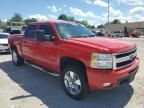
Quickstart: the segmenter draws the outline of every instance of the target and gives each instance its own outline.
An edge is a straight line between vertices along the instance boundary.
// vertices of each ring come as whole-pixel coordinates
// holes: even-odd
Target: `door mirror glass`
[[[36,39],[38,42],[42,42],[46,40],[45,37],[45,32],[43,30],[39,30],[37,31],[36,32]]]

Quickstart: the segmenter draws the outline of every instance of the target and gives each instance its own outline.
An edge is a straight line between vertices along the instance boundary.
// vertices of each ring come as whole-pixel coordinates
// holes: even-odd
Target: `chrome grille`
[[[134,61],[137,55],[137,49],[133,49],[133,50],[127,52],[115,54],[113,54],[113,68],[114,70],[123,68],[124,67],[131,65]]]

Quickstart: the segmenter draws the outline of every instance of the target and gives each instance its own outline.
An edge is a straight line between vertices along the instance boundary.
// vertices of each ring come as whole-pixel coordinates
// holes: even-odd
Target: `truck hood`
[[[8,39],[0,39],[0,44],[8,44]]]
[[[71,42],[73,43],[82,45],[86,47],[87,48],[95,49],[99,52],[108,53],[118,53],[128,51],[133,49],[136,48],[136,44],[135,44],[125,41],[118,39],[105,38],[97,37],[92,37],[88,38],[71,38],[66,41]]]

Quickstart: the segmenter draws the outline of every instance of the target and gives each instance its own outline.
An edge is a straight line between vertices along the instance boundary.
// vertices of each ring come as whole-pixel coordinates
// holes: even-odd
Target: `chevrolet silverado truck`
[[[61,77],[61,81],[64,89],[67,94],[74,99],[82,99],[87,94],[89,90],[93,89],[102,90],[113,89],[120,86],[125,83],[129,84],[134,78],[138,69],[139,65],[139,60],[137,56],[137,48],[135,44],[120,40],[107,38],[98,37],[90,30],[84,26],[80,24],[71,22],[61,21],[58,20],[56,21],[38,22],[29,24],[24,34],[25,35],[14,35],[10,36],[8,41],[9,43],[9,47],[12,53],[12,60],[15,65],[19,66],[25,63],[49,73],[52,75]]]

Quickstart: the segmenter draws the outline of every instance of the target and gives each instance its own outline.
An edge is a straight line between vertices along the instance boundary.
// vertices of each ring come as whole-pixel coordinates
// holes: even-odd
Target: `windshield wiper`
[[[95,37],[97,35],[88,35],[88,37]]]
[[[95,37],[97,35],[90,35],[80,34],[82,35],[77,35],[70,37],[73,38],[77,38],[90,37]]]
[[[88,35],[82,34],[80,35],[76,35],[71,38],[77,38],[88,37]]]

